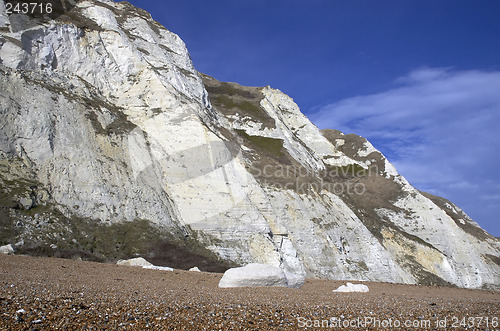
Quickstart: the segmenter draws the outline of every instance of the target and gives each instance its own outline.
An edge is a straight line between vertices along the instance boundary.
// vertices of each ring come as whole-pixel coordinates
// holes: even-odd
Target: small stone
[[[19,204],[23,209],[28,210],[32,208],[34,203],[34,201],[30,198],[22,198],[19,200]]]

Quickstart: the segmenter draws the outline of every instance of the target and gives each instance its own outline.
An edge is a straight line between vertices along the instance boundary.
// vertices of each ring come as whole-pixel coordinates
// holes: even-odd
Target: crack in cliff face
[[[195,71],[182,40],[156,22],[145,12],[126,3],[83,1],[48,25],[42,24],[27,31],[12,33],[9,25],[0,26],[0,178],[0,244],[12,243],[24,253],[103,260],[141,255],[172,267],[188,267],[187,260],[218,272],[230,265],[263,262],[279,266],[289,272],[324,278],[352,279],[493,288],[500,285],[500,242],[486,233],[449,201],[416,191],[365,138],[332,130],[318,131],[288,95],[269,87],[249,87],[219,81]]]

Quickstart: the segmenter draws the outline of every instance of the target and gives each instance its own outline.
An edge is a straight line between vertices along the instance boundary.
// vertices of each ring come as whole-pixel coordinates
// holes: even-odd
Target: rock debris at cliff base
[[[194,273],[185,271],[163,272],[138,268],[61,259],[18,256],[0,256],[0,329],[18,330],[37,329],[123,329],[127,330],[148,328],[178,330],[295,330],[318,321],[336,318],[342,321],[368,317],[375,321],[410,321],[414,323],[423,323],[428,320],[432,325],[447,318],[448,328],[455,319],[484,317],[483,322],[499,317],[500,307],[500,292],[378,283],[369,283],[370,293],[332,293],[343,281],[308,280],[301,289],[274,288],[254,288],[220,289],[217,285],[222,275],[217,273]],[[366,325],[363,329],[383,329],[375,326]],[[496,329],[484,325],[473,329]]]

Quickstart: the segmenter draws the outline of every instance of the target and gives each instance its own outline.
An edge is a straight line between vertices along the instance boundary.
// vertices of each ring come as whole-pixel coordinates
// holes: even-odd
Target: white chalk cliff
[[[361,137],[332,130],[320,131],[304,116],[290,97],[275,89],[246,87],[233,83],[222,83],[197,71],[182,40],[153,20],[148,13],[123,2],[84,0],[67,14],[51,21],[13,32],[2,0],[0,1],[0,178],[4,203],[0,212],[0,245],[12,244],[19,248],[34,243],[55,247],[78,245],[85,239],[90,243],[89,230],[83,236],[70,228],[73,219],[109,226],[146,220],[172,237],[191,238],[223,260],[238,264],[263,263],[281,267],[285,272],[321,278],[431,284],[448,284],[471,288],[500,288],[500,241],[483,230],[460,209],[444,199],[421,192],[412,187],[370,143]],[[93,250],[98,251],[103,244],[94,240]]]

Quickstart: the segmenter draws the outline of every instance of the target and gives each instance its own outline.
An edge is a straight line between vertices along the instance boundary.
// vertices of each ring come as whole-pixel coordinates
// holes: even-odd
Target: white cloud
[[[383,93],[349,98],[320,108],[309,117],[320,128],[333,128],[348,133],[355,133],[367,138],[386,154],[400,172],[418,188],[442,195],[448,198],[463,208],[484,227],[495,235],[500,236],[500,205],[485,204],[487,197],[498,196],[500,152],[500,72],[476,71],[454,71],[448,68],[421,68],[397,79],[394,88]]]

